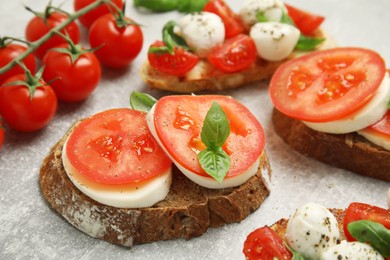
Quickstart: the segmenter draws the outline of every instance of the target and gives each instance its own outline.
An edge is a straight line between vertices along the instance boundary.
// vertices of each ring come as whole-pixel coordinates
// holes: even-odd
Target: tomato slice
[[[177,76],[183,76],[193,68],[198,62],[199,58],[194,54],[179,47],[174,49],[174,54],[166,53],[161,54],[159,53],[148,53],[148,59],[151,65],[156,69],[164,73]],[[150,47],[157,47],[166,46],[162,41],[157,41]]]
[[[212,51],[207,57],[210,62],[216,67],[221,70],[225,72],[237,72],[248,68],[255,62],[257,57],[257,53],[255,44],[251,38],[248,35],[240,34],[236,36],[227,40],[223,45],[219,46]]]
[[[82,121],[74,130],[67,141],[66,150],[67,157],[74,168],[82,175],[98,183],[111,184],[122,184],[131,183],[148,180],[162,173],[167,171],[171,164],[170,160],[163,151],[148,129],[146,121],[146,114],[142,112],[123,108],[104,111]]]
[[[169,154],[181,165],[188,170],[202,176],[210,177],[201,167],[198,160],[197,155],[201,150],[206,149],[200,138],[201,130],[205,117],[213,102],[216,101],[223,109],[227,116],[230,123],[230,134],[223,147],[231,159],[231,166],[226,176],[227,178],[239,175],[248,169],[259,157],[265,145],[264,132],[259,122],[247,108],[237,101],[230,97],[213,95],[201,96],[196,96],[184,95],[182,96],[167,96],[160,99],[155,106],[155,112],[154,116],[156,133]]]
[[[285,63],[278,68],[271,79],[269,91],[272,102],[277,109],[288,116],[301,120],[312,122],[326,122],[336,120],[348,116],[363,106],[370,101],[379,87],[385,75],[386,71],[385,64],[382,58],[375,52],[367,49],[359,48],[336,48],[328,50],[314,52],[303,56]]]
[[[384,117],[378,122],[370,126],[363,130],[373,134],[378,135],[384,138],[390,138],[390,110],[388,110],[388,111]]]
[[[204,6],[203,11],[210,12],[215,14],[219,16],[222,20],[224,24],[225,28],[225,38],[230,38],[235,36],[243,32],[244,28],[240,19],[238,15],[234,13],[230,7],[222,0],[211,0]]]
[[[351,235],[348,230],[347,227],[349,223],[360,220],[368,220],[372,221],[377,222],[384,225],[388,229],[390,229],[390,209],[385,209],[364,203],[352,202],[346,210],[343,226],[344,231],[348,241],[357,241]]]
[[[260,259],[265,260],[272,260],[276,259],[283,260],[292,259],[292,254],[283,243],[283,239],[273,230],[265,225],[265,227],[259,228],[255,230],[248,235],[246,240],[244,244],[243,252],[247,260],[256,260]]]
[[[325,17],[307,12],[287,4],[285,4],[286,7],[289,15],[302,34],[307,35],[312,35],[319,27],[323,22],[325,18]]]

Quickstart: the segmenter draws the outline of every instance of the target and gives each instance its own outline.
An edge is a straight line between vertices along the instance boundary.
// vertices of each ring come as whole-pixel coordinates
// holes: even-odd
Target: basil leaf
[[[265,15],[264,12],[258,12],[256,15],[256,17],[259,23],[260,22],[267,22],[269,21]]]
[[[148,51],[148,53],[152,53],[160,55],[163,54],[169,53],[169,51],[168,47],[164,46],[158,46],[160,47],[155,46],[154,47],[150,47]]]
[[[164,12],[174,10],[176,9],[178,4],[179,0],[134,0],[133,3],[135,7],[142,7],[150,10],[156,12]]]
[[[287,248],[293,255],[291,259],[292,260],[305,260],[304,256],[302,255],[298,252],[293,249],[286,243],[283,244],[287,247]]]
[[[367,220],[361,220],[359,221],[352,222],[348,224],[347,228],[351,235],[360,242],[368,243],[383,256],[386,258],[390,256],[390,230],[389,230],[381,224],[379,223]]]
[[[142,111],[148,113],[150,110],[157,101],[155,98],[147,94],[135,91],[133,91],[130,96],[130,104],[132,108],[132,109]]]
[[[170,54],[174,54],[174,48],[178,46],[184,48],[182,49],[188,50],[189,48],[184,38],[176,34],[175,35],[174,29],[176,25],[177,25],[175,21],[168,21],[163,28],[162,35],[163,33],[163,41],[167,47]]]
[[[281,20],[280,22],[286,24],[293,25],[291,26],[297,27],[296,25],[288,14],[285,10],[283,10]]]
[[[208,148],[204,150],[198,154],[198,158],[199,162],[203,169],[219,183],[221,183],[226,175],[230,167],[230,158],[222,148],[223,147],[216,147],[212,150],[209,150]]]
[[[325,41],[325,38],[320,38],[308,37],[301,34],[299,38],[298,42],[295,48],[299,50],[302,50],[307,51],[315,49],[317,45]]]
[[[178,3],[177,8],[179,12],[183,12],[187,13],[198,12],[202,11],[205,5],[208,1],[209,0],[179,0]]]

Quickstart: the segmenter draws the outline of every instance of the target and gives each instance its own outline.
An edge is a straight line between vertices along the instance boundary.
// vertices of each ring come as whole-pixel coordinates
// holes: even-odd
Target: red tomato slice
[[[203,11],[205,11],[213,13],[219,16],[222,20],[224,24],[225,28],[225,38],[228,38],[233,37],[243,32],[244,28],[240,19],[238,15],[234,13],[228,5],[222,0],[211,0],[204,6]]]
[[[388,110],[388,111],[384,117],[378,122],[370,126],[363,130],[370,132],[372,134],[378,135],[384,138],[390,138],[390,110]]]
[[[162,54],[156,53],[148,53],[148,59],[152,67],[164,73],[177,76],[183,76],[193,68],[197,64],[199,59],[196,55],[181,48],[176,48],[173,55],[166,53]],[[158,41],[157,41],[149,47],[158,47],[165,46],[164,42]]]
[[[221,70],[225,72],[237,72],[248,68],[256,61],[257,55],[256,47],[252,39],[247,35],[241,34],[229,39],[222,45],[214,49],[207,57],[210,62],[216,67]]]
[[[171,164],[171,162],[160,147],[149,131],[146,122],[146,114],[142,112],[123,108],[124,109],[114,109],[102,112],[82,121],[74,130],[67,141],[66,149],[66,153],[71,164],[77,170],[84,176],[96,182],[107,184],[124,184],[148,180],[162,173],[167,171]]]
[[[255,230],[249,234],[244,244],[243,252],[247,260],[259,260],[257,259],[266,260],[271,260],[276,259],[283,260],[292,259],[292,254],[286,247],[283,243],[283,239],[273,230],[266,226]]]
[[[325,17],[307,12],[287,4],[285,4],[286,7],[289,15],[303,35],[311,35],[321,25],[325,18]]]
[[[385,209],[371,205],[362,203],[352,202],[346,210],[343,226],[344,231],[348,241],[357,241],[351,235],[348,230],[347,227],[349,223],[360,220],[368,220],[372,221],[377,222],[384,225],[388,229],[390,229],[390,209]]]
[[[384,60],[375,52],[367,49],[357,48],[336,48],[328,50],[320,51],[311,53],[285,63],[279,67],[271,79],[269,91],[272,102],[277,109],[288,116],[301,120],[312,122],[324,122],[331,121],[345,117],[351,114],[363,106],[370,101],[379,87],[385,75],[386,70]]]
[[[201,167],[198,160],[197,155],[201,150],[206,149],[200,138],[201,130],[205,117],[213,102],[216,101],[222,107],[230,122],[230,134],[223,148],[231,158],[231,166],[227,174],[227,178],[235,176],[240,174],[247,170],[259,157],[265,145],[264,132],[259,122],[247,108],[237,101],[230,97],[213,95],[201,96],[196,96],[185,95],[181,96],[167,96],[160,99],[155,106],[155,128],[159,138],[169,154],[179,163],[185,168],[201,176],[209,176]]]

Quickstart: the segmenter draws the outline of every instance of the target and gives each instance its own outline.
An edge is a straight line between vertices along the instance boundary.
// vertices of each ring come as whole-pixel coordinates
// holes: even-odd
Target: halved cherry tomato
[[[345,117],[353,113],[370,101],[379,87],[385,75],[386,70],[384,60],[375,52],[367,49],[357,48],[337,48],[333,49],[314,52],[285,63],[279,67],[271,79],[269,91],[272,102],[277,109],[287,115],[294,118],[311,122],[327,122]]]
[[[210,62],[216,67],[221,70],[225,72],[237,72],[248,68],[255,62],[257,57],[257,53],[255,44],[251,38],[248,35],[241,34],[229,39],[222,45],[215,48],[207,57]]]
[[[148,53],[148,59],[152,67],[153,67],[159,71],[172,75],[179,76],[183,76],[193,68],[198,63],[199,59],[196,55],[190,52],[178,47],[179,48],[175,48],[173,55],[169,53]],[[157,41],[149,47],[158,47],[165,46],[164,42]]]
[[[230,134],[223,147],[226,153],[230,156],[231,162],[231,166],[227,174],[227,178],[239,175],[248,169],[259,157],[264,148],[265,142],[263,129],[258,121],[250,111],[243,105],[231,97],[213,95],[197,96],[184,95],[182,96],[167,96],[162,98],[156,103],[155,110],[155,126],[156,132],[163,145],[171,156],[186,169],[202,176],[209,176],[200,166],[197,155],[201,150],[206,149],[200,138],[201,130],[205,117],[213,102],[216,101],[222,108],[226,114],[230,124]]]
[[[92,25],[94,21],[98,19],[100,17],[111,12],[115,13],[115,9],[107,3],[96,8],[84,15],[78,18],[81,24],[88,28]],[[74,10],[77,11],[91,4],[97,0],[75,0],[74,3]],[[123,7],[123,0],[112,0],[112,3],[116,5],[121,11]]]
[[[344,219],[343,228],[348,241],[357,241],[351,235],[348,230],[347,227],[349,223],[360,220],[368,220],[376,222],[383,224],[386,228],[390,230],[390,209],[385,209],[364,203],[352,202],[346,210]]]
[[[53,28],[65,21],[68,17],[66,14],[58,12],[52,12],[46,20],[45,22],[41,17],[37,16],[31,19],[27,25],[25,33],[27,40],[31,42],[35,41],[39,39],[47,33]],[[47,41],[38,47],[34,54],[38,57],[36,58],[42,59],[47,50],[63,43],[67,43],[65,39],[58,35],[54,35]],[[71,38],[74,43],[78,43],[80,39],[80,31],[77,23],[73,21],[63,29],[60,32],[67,35]]]
[[[4,138],[5,134],[4,135],[4,130],[1,119],[0,117],[0,150],[4,142]]]
[[[292,254],[286,247],[283,243],[283,239],[273,230],[266,226],[255,230],[248,235],[246,240],[244,244],[243,252],[247,260],[272,260],[276,259],[283,260],[287,260],[292,258]]]
[[[366,131],[372,134],[379,135],[384,138],[390,138],[390,110],[388,110],[388,111],[384,117],[378,122],[364,129],[364,131]]]
[[[210,12],[215,14],[219,16],[222,20],[224,24],[225,28],[225,38],[228,38],[233,37],[243,32],[244,28],[240,19],[238,15],[233,12],[230,7],[226,4],[224,0],[211,0],[204,6],[203,11]]]
[[[285,4],[286,7],[289,15],[303,35],[310,35],[314,33],[315,30],[319,28],[319,27],[322,23],[324,21],[325,17],[307,12],[287,4]]]
[[[122,184],[138,182],[148,180],[168,170],[171,165],[171,161],[165,154],[149,131],[146,122],[146,113],[129,109],[124,108],[120,109],[114,109],[102,112],[83,120],[73,131],[67,142],[66,149],[66,153],[71,164],[79,173],[92,180],[100,183],[109,184]]]

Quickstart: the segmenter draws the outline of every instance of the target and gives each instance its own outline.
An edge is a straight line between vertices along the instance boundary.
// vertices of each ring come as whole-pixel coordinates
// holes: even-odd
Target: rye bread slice
[[[151,207],[132,209],[111,207],[99,203],[86,196],[76,188],[67,176],[63,166],[61,157],[63,145],[71,130],[52,148],[49,154],[44,160],[40,172],[40,184],[43,195],[52,207],[71,224],[88,235],[116,244],[128,247],[139,244],[178,238],[188,239],[200,236],[210,227],[217,227],[230,223],[241,221],[258,208],[269,194],[269,189],[262,174],[270,173],[271,169],[265,151],[261,156],[261,163],[257,174],[239,187],[216,190],[204,188],[194,183],[184,176],[178,169],[174,166],[172,184],[169,193],[165,199]]]
[[[311,129],[298,120],[293,119],[274,109],[272,119],[276,133],[290,146],[297,151],[305,155],[316,159],[322,162],[363,175],[379,179],[386,181],[390,181],[390,152],[372,143],[356,133],[340,134],[329,134],[316,131]]]

